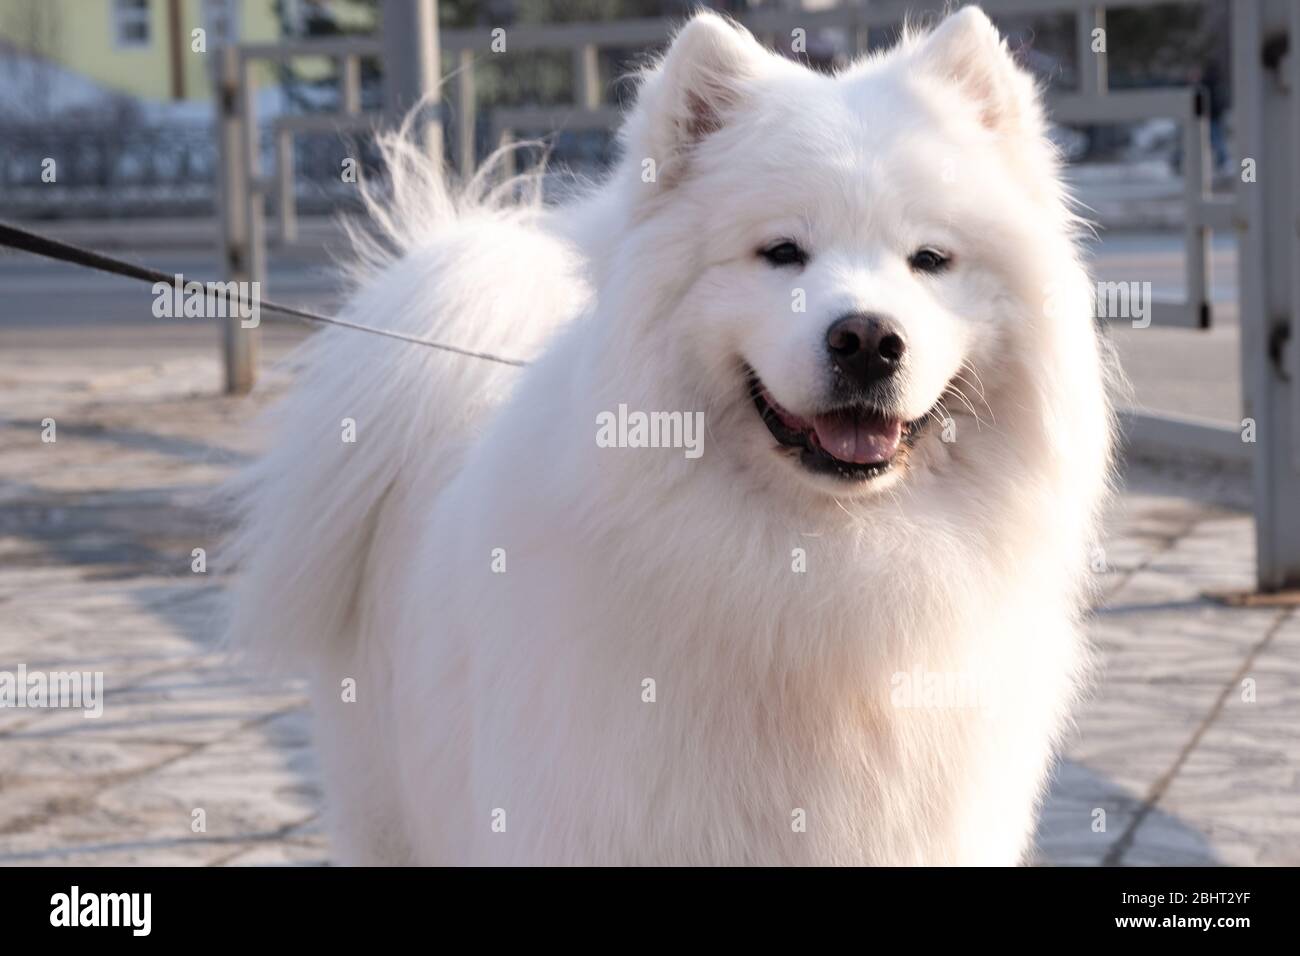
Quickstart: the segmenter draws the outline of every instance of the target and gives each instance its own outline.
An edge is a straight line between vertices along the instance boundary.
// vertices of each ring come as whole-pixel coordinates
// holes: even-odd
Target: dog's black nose
[[[827,331],[827,344],[835,364],[850,381],[862,387],[870,386],[889,377],[898,369],[906,349],[904,340],[890,321],[880,316],[858,313],[843,316],[833,323]]]

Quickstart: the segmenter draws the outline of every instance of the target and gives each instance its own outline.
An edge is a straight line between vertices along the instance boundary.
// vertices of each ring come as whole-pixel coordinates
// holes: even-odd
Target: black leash
[[[161,282],[170,285],[187,282],[183,276],[170,275],[71,244],[52,239],[0,221],[0,245],[47,258],[111,274],[154,283]],[[303,321],[338,326],[437,349],[451,353],[517,367],[527,366],[526,362],[437,342],[398,332],[359,324],[260,299],[259,308],[293,317]],[[206,292],[212,293],[211,284],[201,283]]]

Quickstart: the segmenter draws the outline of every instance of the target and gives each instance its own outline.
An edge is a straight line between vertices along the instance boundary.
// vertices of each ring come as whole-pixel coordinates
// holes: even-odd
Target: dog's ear
[[[637,106],[629,131],[634,141],[633,147],[658,165],[660,182],[669,183],[682,175],[690,149],[722,127],[744,100],[746,84],[756,76],[770,56],[746,29],[713,13],[703,12],[693,17],[677,35],[659,66],[648,76],[639,93]]]
[[[919,70],[956,84],[978,109],[981,121],[989,129],[1002,132],[1027,129],[1035,124],[1039,113],[1035,88],[1031,77],[1018,67],[996,28],[978,7],[966,7],[943,20],[934,31],[920,41],[914,52],[914,62]]]

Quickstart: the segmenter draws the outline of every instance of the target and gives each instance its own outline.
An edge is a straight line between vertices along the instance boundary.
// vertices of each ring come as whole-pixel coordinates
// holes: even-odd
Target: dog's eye
[[[923,247],[912,254],[909,259],[909,266],[913,271],[925,273],[937,273],[946,270],[951,262],[951,257],[945,253],[933,247]]]
[[[808,261],[808,254],[794,242],[789,240],[783,240],[760,250],[759,254],[770,264],[774,266],[803,265]]]

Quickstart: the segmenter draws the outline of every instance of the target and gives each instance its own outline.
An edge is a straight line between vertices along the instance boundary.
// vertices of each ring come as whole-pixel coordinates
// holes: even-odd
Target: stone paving
[[[327,856],[306,711],[300,687],[249,680],[230,669],[217,642],[222,572],[218,530],[206,493],[251,451],[249,421],[259,401],[212,397],[218,386],[217,350],[144,353],[137,351],[8,350],[0,354],[0,516],[0,669],[104,671],[105,715],[92,720],[73,710],[0,710],[0,864],[224,864],[325,863]],[[208,573],[193,573],[191,553],[198,546],[207,550]],[[57,441],[41,443],[41,420],[55,418]],[[206,832],[193,832],[196,809],[204,810]]]
[[[267,375],[257,398],[218,398],[216,348],[50,348],[30,341],[0,343],[0,669],[104,671],[106,710],[98,720],[70,710],[0,709],[0,864],[321,864],[330,858],[320,823],[321,799],[301,687],[236,675],[216,643],[222,582],[219,522],[206,497],[212,486],[256,449],[250,418],[289,376],[282,365]],[[1041,864],[1299,864],[1300,855],[1300,613],[1294,610],[1229,608],[1204,599],[1202,592],[1250,586],[1252,547],[1247,491],[1241,475],[1131,464],[1108,523],[1106,596],[1091,626],[1105,661],[1093,695],[1083,707],[1043,815],[1037,850]],[[295,336],[271,334],[267,355],[277,359]],[[193,548],[207,549],[207,573],[191,571]],[[42,419],[55,418],[57,442],[41,442]],[[206,828],[193,829],[198,809]]]

